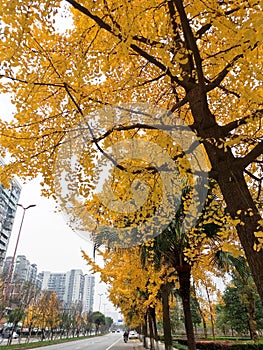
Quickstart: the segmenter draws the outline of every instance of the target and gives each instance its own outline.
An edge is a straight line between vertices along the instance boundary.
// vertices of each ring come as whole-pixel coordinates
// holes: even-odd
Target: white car
[[[129,333],[129,339],[138,339],[138,337],[139,337],[137,332],[135,330],[131,330]]]
[[[10,330],[6,331],[4,331],[3,336],[3,338],[7,338],[5,339],[9,338],[10,334]],[[19,336],[14,330],[12,336],[13,339],[17,339]]]

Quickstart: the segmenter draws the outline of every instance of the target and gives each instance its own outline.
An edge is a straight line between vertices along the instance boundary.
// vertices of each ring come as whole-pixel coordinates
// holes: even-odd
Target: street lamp
[[[27,205],[29,206],[25,207],[21,204],[17,204],[17,206],[19,206],[23,209],[23,213],[22,217],[18,234],[14,251],[12,258],[8,276],[5,289],[5,292],[3,296],[3,302],[5,302],[9,290],[9,286],[11,281],[14,265],[15,258],[19,242],[22,228],[24,220],[26,210],[28,209],[36,206],[35,204]]]
[[[100,298],[99,301],[99,311],[100,313],[101,303],[101,298],[103,294],[103,293],[99,294],[98,294]]]
[[[103,303],[104,307],[104,315],[106,318],[106,307],[107,303]]]

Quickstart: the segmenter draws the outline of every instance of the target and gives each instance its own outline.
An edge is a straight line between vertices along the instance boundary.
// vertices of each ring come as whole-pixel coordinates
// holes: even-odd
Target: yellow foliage
[[[89,256],[83,250],[82,253],[84,258],[88,263],[93,273],[99,273],[101,280],[108,285],[109,297],[113,304],[120,309],[125,318],[126,322],[133,326],[138,326],[143,322],[146,311],[148,307],[156,307],[157,311],[161,309],[159,294],[161,285],[166,282],[166,276],[171,281],[174,277],[174,269],[168,269],[164,266],[158,271],[155,269],[151,259],[147,259],[146,265],[142,267],[141,260],[141,247],[134,247],[129,249],[118,249],[114,250],[98,251],[98,254],[103,257],[104,267],[102,268],[95,264]]]
[[[27,315],[27,319],[28,325],[33,325],[42,329],[48,328],[52,329],[58,326],[60,321],[59,316],[60,312],[59,303],[55,292],[44,291],[41,297],[35,305],[29,307]]]
[[[0,88],[3,93],[9,93],[16,110],[10,121],[0,123],[1,156],[9,155],[11,161],[0,173],[0,182],[6,185],[14,173],[24,180],[41,174],[43,178],[43,195],[53,195],[66,213],[73,229],[81,230],[97,243],[125,241],[130,246],[154,237],[153,230],[160,227],[154,222],[145,230],[145,222],[165,204],[160,222],[166,227],[169,214],[175,209],[167,205],[163,196],[167,183],[173,190],[173,200],[181,199],[181,190],[185,185],[193,186],[198,177],[211,170],[211,176],[221,180],[221,189],[233,218],[212,209],[203,220],[207,224],[225,223],[219,234],[224,242],[221,248],[232,250],[230,243],[235,227],[239,230],[260,216],[262,167],[262,94],[263,78],[262,1],[234,1],[195,0],[190,2],[150,0],[141,1],[91,0],[75,1],[45,0],[40,2],[35,0],[0,0],[0,59],[1,65]],[[149,257],[147,269],[142,269],[139,257],[139,248],[101,252],[105,257],[105,267],[99,268],[83,253],[93,270],[100,273],[104,281],[112,285],[111,299],[127,315],[126,300],[140,300],[135,307],[137,320],[141,319],[145,307],[157,303],[156,294],[164,279],[173,280],[174,271],[155,271],[152,265],[153,256]],[[201,230],[193,229],[189,232],[189,244],[183,252],[185,258],[194,265],[200,254],[204,253],[200,260],[205,264],[213,248]],[[182,126],[176,129],[178,120],[186,122],[196,134],[196,143],[180,144],[166,131],[167,126],[180,134],[181,141],[190,139]],[[247,193],[244,198],[235,198],[229,193],[233,182],[239,194],[237,175],[242,180],[242,171],[245,177]],[[152,106],[134,124],[134,117],[127,108],[132,102],[139,106],[146,102]],[[183,213],[197,219],[200,207],[191,208],[191,203],[196,194],[192,193],[184,201]],[[260,226],[256,235],[246,227],[256,250],[261,249],[263,240]],[[166,174],[173,174],[172,181],[161,181],[159,158],[164,160],[162,166],[166,166]],[[125,155],[137,141],[142,153]],[[105,236],[99,237],[94,234],[98,225],[105,227]],[[112,176],[105,181],[106,195],[101,188],[101,182],[107,172]],[[167,158],[153,152],[152,144],[166,153]],[[148,294],[147,301],[138,299],[138,292]],[[247,197],[256,204],[250,212]],[[156,113],[162,123],[154,128]],[[66,31],[61,28],[61,19],[68,23]],[[204,162],[199,164],[200,155],[205,151]],[[161,108],[174,112],[164,116]],[[125,236],[122,228],[128,228],[130,236]],[[131,237],[134,228],[138,228],[138,235]],[[107,168],[106,160],[111,161],[112,169]],[[194,160],[201,175],[192,166]],[[79,151],[77,160],[72,149]],[[139,289],[128,289],[132,283]],[[106,106],[114,106],[115,114]],[[114,237],[114,229],[118,229],[119,235]],[[198,141],[203,145],[194,149]],[[219,189],[216,197],[222,199]]]

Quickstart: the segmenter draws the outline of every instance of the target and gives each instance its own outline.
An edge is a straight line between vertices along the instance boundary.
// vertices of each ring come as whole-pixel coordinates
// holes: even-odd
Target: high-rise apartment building
[[[9,188],[5,188],[1,183],[0,186],[0,272],[3,266],[3,262],[5,258],[11,234],[18,203],[21,191],[21,187],[16,180],[12,180]],[[1,158],[0,160],[0,168],[4,164]]]
[[[65,273],[52,273],[48,271],[43,271],[45,272],[42,272],[38,275],[40,280],[42,281],[41,285],[41,289],[44,290],[55,291],[58,299],[65,304],[66,302],[66,293],[65,295],[66,287],[66,280],[67,274]]]
[[[82,297],[83,303],[83,312],[93,311],[94,297],[95,280],[95,276],[91,275],[84,275],[83,278],[84,278],[83,287],[83,293]]]
[[[93,311],[95,281],[95,277],[91,275],[83,275],[82,270],[74,269],[64,273],[53,273],[46,271],[40,273],[39,277],[42,281],[41,289],[51,291],[55,291],[58,298],[63,304],[65,309],[69,309],[73,307],[80,307],[83,313],[85,312]]]
[[[79,305],[82,301],[82,292],[83,284],[82,280],[83,274],[82,270],[70,270],[67,274],[68,279],[67,277],[66,296],[66,306],[69,307],[72,305]]]
[[[73,269],[64,273],[53,273],[49,271],[44,271],[38,274],[37,271],[37,265],[29,262],[24,255],[18,255],[16,259],[11,282],[15,284],[16,283],[30,282],[40,289],[50,291],[55,291],[58,298],[65,309],[79,308],[84,313],[86,313],[93,310],[94,299],[95,279],[93,275],[83,274],[82,270],[78,269]],[[12,261],[12,257],[7,257],[4,264],[3,271],[4,276],[8,276]]]
[[[26,256],[22,255],[18,255],[15,261],[11,282],[15,283],[26,282],[30,282],[34,284],[35,285],[39,285],[37,282],[37,265],[35,264],[30,264],[30,263],[26,258]],[[3,267],[3,274],[5,278],[7,277],[10,272],[11,265],[12,261],[12,257],[8,256],[5,260]]]

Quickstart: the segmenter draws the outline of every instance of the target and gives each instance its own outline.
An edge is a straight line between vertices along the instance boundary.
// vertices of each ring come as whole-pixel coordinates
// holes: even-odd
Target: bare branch
[[[30,82],[26,80],[20,79],[14,77],[2,75],[0,75],[0,78],[4,78],[17,82],[25,84],[30,84],[38,86],[46,86],[59,87],[63,88],[64,87],[63,83],[52,83],[36,82]]]

